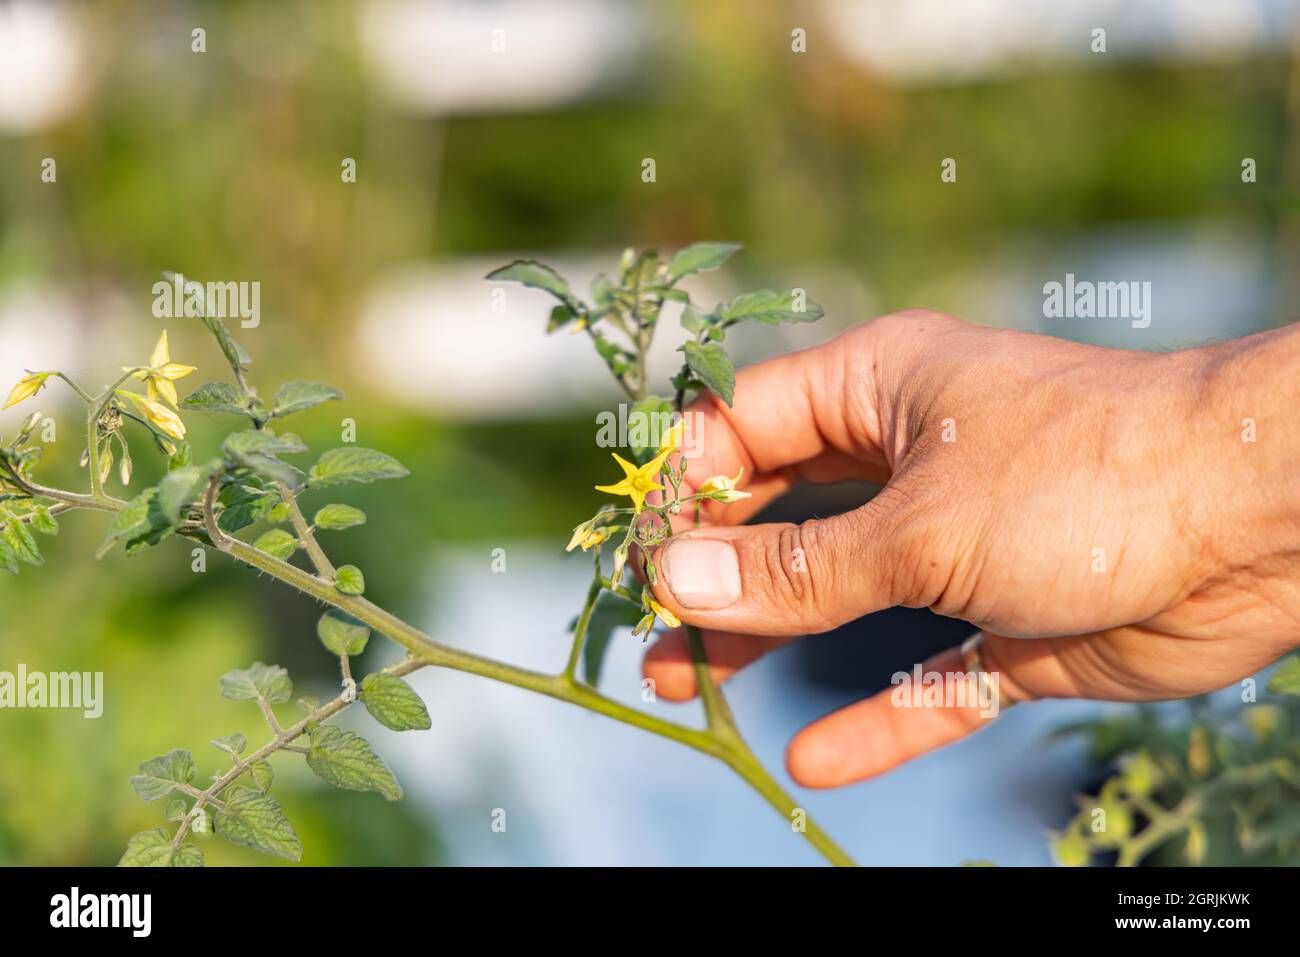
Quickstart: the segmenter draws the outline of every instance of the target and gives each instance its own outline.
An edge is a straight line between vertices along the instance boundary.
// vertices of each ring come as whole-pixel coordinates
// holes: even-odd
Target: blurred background
[[[313,449],[336,445],[342,417],[356,419],[358,443],[395,454],[414,476],[351,495],[371,521],[325,545],[366,570],[369,596],[444,640],[539,668],[560,668],[589,565],[561,552],[570,528],[593,510],[609,456],[595,445],[596,413],[620,400],[599,359],[567,334],[544,338],[548,297],[513,285],[496,313],[484,273],[520,255],[553,263],[581,288],[629,245],[670,248],[709,238],[746,244],[727,270],[686,281],[706,305],[748,288],[801,286],[828,311],[822,324],[741,330],[732,347],[739,364],[820,341],[868,317],[910,305],[945,310],[973,321],[1137,349],[1164,349],[1247,334],[1294,319],[1300,243],[1300,0],[869,0],[613,2],[594,0],[319,0],[275,3],[0,0],[0,382],[5,390],[27,369],[62,369],[96,388],[148,355],[159,332],[150,289],[159,274],[262,283],[261,327],[240,332],[264,395],[290,377],[334,382],[348,398],[294,422]],[[49,565],[0,580],[0,669],[104,671],[103,718],[56,711],[0,711],[0,864],[114,864],[130,834],[163,823],[126,783],[140,761],[176,746],[193,750],[204,777],[221,762],[206,740],[237,730],[261,738],[257,709],[218,697],[217,676],[258,659],[288,666],[302,693],[329,694],[336,672],[314,637],[315,604],[213,557],[201,576],[180,544],[93,561],[106,521],[74,513],[48,548]],[[814,864],[819,858],[758,798],[707,758],[577,710],[461,674],[424,672],[413,679],[433,713],[433,731],[396,736],[353,714],[408,789],[403,803],[332,790],[281,757],[279,793],[313,864]],[[863,864],[1049,863],[1048,833],[1072,815],[1070,795],[1096,778],[1080,743],[1047,743],[1052,728],[1111,709],[1071,702],[1015,710],[984,732],[871,783],[806,797],[806,807]],[[734,681],[733,706],[759,754],[779,771],[785,740],[806,721],[888,684],[889,675],[966,636],[963,624],[896,610],[778,652]],[[1152,324],[1043,318],[1043,285],[1066,277],[1152,282]],[[55,388],[0,416],[2,435],[39,405],[60,424],[41,473],[51,484],[77,484],[77,410]],[[181,388],[221,377],[221,358],[197,325],[169,320],[173,360],[201,367]],[[642,645],[624,632],[611,648],[602,685],[613,695],[636,702]],[[778,509],[798,519],[859,505],[864,489],[801,489]],[[208,863],[266,863],[267,858],[206,839]],[[230,423],[189,415],[200,455]],[[372,641],[366,667],[396,658],[394,648]],[[653,709],[687,721],[693,707],[656,703]],[[956,182],[940,181],[944,159],[956,160]],[[494,809],[507,811],[506,833],[491,830]],[[137,488],[162,466],[140,461]],[[495,548],[506,549],[506,573],[491,570]],[[655,159],[655,183],[642,181],[643,159]]]

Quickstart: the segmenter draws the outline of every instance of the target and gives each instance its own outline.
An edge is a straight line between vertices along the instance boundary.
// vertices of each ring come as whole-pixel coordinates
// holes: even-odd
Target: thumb
[[[900,529],[906,527],[884,493],[861,508],[839,516],[795,524],[772,524],[694,529],[674,536],[654,555],[658,581],[654,587],[657,600],[685,621],[704,628],[755,635],[774,636],[823,632],[872,612],[908,601],[910,595],[899,572],[912,564],[900,561],[903,547]]]

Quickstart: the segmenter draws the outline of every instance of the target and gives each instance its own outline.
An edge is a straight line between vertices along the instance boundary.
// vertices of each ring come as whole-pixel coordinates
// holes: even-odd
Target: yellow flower
[[[666,451],[670,453],[676,450],[684,436],[684,420],[679,420],[676,424],[662,434],[661,440],[658,450],[661,453]]]
[[[656,617],[670,627],[675,628],[681,626],[681,621],[670,611],[651,598],[649,602],[651,609]]]
[[[12,389],[4,406],[0,407],[0,411],[7,409],[35,395],[43,386],[51,373],[41,372],[39,373],[30,373],[22,378]]]
[[[637,467],[616,454],[611,455],[625,472],[625,478],[613,485],[595,486],[596,490],[617,495],[628,495],[633,501],[635,511],[639,513],[643,508],[645,498],[650,492],[663,489],[663,485],[653,480],[661,470],[665,460],[673,450],[669,448],[662,451],[653,459],[643,466]]]
[[[146,418],[163,433],[178,440],[185,439],[186,427],[177,413],[167,406],[157,400],[124,390],[118,390],[117,395],[132,401]]]
[[[175,407],[178,402],[178,397],[174,381],[184,377],[195,371],[195,367],[170,362],[167,332],[164,330],[154,350],[147,367],[133,371],[134,378],[143,380],[146,384],[149,398],[157,402],[160,397]],[[123,371],[132,371],[129,367]]]
[[[570,551],[580,546],[584,552],[600,545],[610,538],[612,533],[610,528],[595,529],[591,527],[591,522],[586,522],[576,528],[570,541],[566,547],[566,552]]]
[[[716,475],[708,479],[698,490],[699,494],[708,495],[718,501],[728,503],[745,499],[751,497],[752,493],[738,490],[736,486],[743,474],[743,467],[733,479],[724,475]]]

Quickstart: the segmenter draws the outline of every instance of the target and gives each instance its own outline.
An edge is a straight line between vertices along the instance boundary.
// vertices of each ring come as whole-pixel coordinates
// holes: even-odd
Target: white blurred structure
[[[83,32],[70,5],[52,0],[14,0],[0,4],[0,132],[26,134],[48,127],[68,115],[77,105],[87,86],[87,67]]]
[[[873,72],[901,82],[961,82],[1011,73],[1050,60],[1105,67],[1114,57],[1201,61],[1236,57],[1252,49],[1287,46],[1300,21],[1300,0],[1066,0],[819,0],[826,35],[847,57]],[[1106,53],[1092,51],[1092,30],[1106,30]],[[810,43],[818,42],[810,30]]]
[[[369,63],[381,83],[403,104],[433,115],[538,109],[571,101],[591,92],[624,69],[645,38],[636,5],[587,0],[371,0],[361,8],[362,47]]]

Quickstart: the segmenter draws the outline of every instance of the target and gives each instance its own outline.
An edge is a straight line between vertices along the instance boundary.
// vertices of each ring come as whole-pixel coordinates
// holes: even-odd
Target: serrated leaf
[[[33,565],[44,565],[44,560],[40,553],[39,547],[31,531],[25,523],[14,520],[9,520],[2,533],[5,542],[18,560]]]
[[[178,467],[169,472],[159,483],[157,495],[157,508],[170,523],[176,524],[180,522],[183,510],[200,499],[206,491],[206,487],[219,463],[214,461],[205,466],[189,465]]]
[[[189,806],[185,800],[180,798],[176,798],[167,803],[165,810],[165,817],[168,821],[179,822],[185,819],[189,813]]]
[[[130,838],[126,850],[116,866],[123,867],[200,867],[203,863],[202,852],[194,845],[184,845],[178,848],[172,845],[172,839],[165,828],[160,827],[152,830],[138,833]]]
[[[371,715],[382,724],[395,731],[412,730],[423,730],[431,728],[431,720],[424,703],[408,683],[396,676],[382,673],[374,673],[363,679],[361,687],[361,700]]]
[[[1271,676],[1267,685],[1268,691],[1279,694],[1300,695],[1300,656],[1292,655],[1284,660]]]
[[[210,413],[250,415],[250,397],[233,384],[222,382],[213,382],[202,385],[180,402],[180,408],[187,411]]]
[[[222,445],[222,453],[233,465],[247,468],[269,481],[282,482],[294,488],[301,484],[302,474],[297,468],[280,460],[278,456],[286,454],[295,454],[307,451],[306,447],[294,434],[288,433],[278,436],[267,430],[250,429],[228,435]]]
[[[291,557],[299,548],[301,544],[297,537],[283,529],[276,528],[268,531],[257,538],[253,544],[255,548],[280,560],[284,561]]]
[[[707,316],[691,305],[687,305],[682,311],[680,321],[683,328],[692,333],[698,333],[710,327],[711,316]]]
[[[510,264],[493,271],[486,276],[489,280],[518,282],[526,286],[543,290],[550,293],[575,312],[581,311],[581,305],[568,283],[552,268],[532,260],[516,260]]]
[[[247,746],[247,739],[245,735],[239,732],[235,732],[222,738],[211,739],[211,743],[220,749],[236,757],[244,752]]]
[[[722,346],[712,342],[704,344],[688,341],[681,348],[685,355],[687,365],[695,376],[729,406],[733,403],[735,385],[735,371],[725,350]]]
[[[59,523],[48,507],[44,506],[36,506],[31,513],[31,525],[36,531],[49,536],[56,536],[59,531]]]
[[[754,321],[769,324],[788,322],[811,322],[819,320],[824,314],[822,307],[806,297],[800,298],[796,290],[779,291],[762,290],[742,295],[718,308],[718,313],[725,322]]]
[[[302,844],[292,826],[275,800],[265,793],[247,787],[231,787],[224,798],[224,806],[217,808],[214,817],[214,829],[220,836],[233,843],[254,848],[273,855],[295,861],[301,860]]]
[[[260,479],[250,478],[249,480],[227,485],[218,496],[218,502],[224,507],[218,518],[218,525],[221,530],[232,534],[264,518],[280,501],[279,494],[262,488]]]
[[[621,628],[632,629],[639,621],[643,613],[639,606],[604,591],[598,599],[588,626],[583,652],[584,678],[593,687],[598,685],[605,655],[615,631]],[[577,618],[570,625],[571,632],[576,626]]]
[[[370,636],[371,630],[368,626],[349,615],[337,609],[329,609],[319,620],[317,628],[318,636],[326,648],[339,657],[358,655],[363,652]]]
[[[313,522],[317,528],[329,530],[341,530],[361,525],[366,522],[366,516],[364,512],[351,506],[340,504],[331,504],[322,508],[316,513]]]
[[[379,480],[399,478],[408,475],[409,471],[397,460],[379,451],[360,447],[348,446],[327,451],[309,472],[309,484],[318,488],[350,483],[368,483]]]
[[[329,783],[340,788],[359,791],[377,791],[390,801],[402,798],[402,790],[390,769],[363,738],[356,734],[331,725],[321,725],[311,732],[307,763],[316,774]]]
[[[719,268],[736,252],[741,248],[740,244],[721,242],[701,242],[678,250],[669,261],[667,268],[668,283],[672,284],[693,273]]]
[[[247,669],[234,669],[220,678],[221,695],[230,700],[255,700],[263,697],[271,704],[287,702],[292,695],[292,683],[286,670],[278,666],[256,662]]]
[[[335,583],[336,589],[344,594],[356,596],[364,594],[365,589],[365,581],[364,576],[360,569],[352,565],[344,565],[337,568]]]
[[[295,380],[286,383],[275,393],[273,416],[281,417],[308,409],[331,400],[343,400],[343,395],[338,389],[325,384],[301,380]]]
[[[269,762],[263,759],[250,762],[247,769],[257,789],[264,792],[269,791],[272,785],[274,777],[273,769]]]
[[[153,757],[140,765],[138,774],[131,777],[130,784],[137,795],[146,801],[153,802],[173,792],[178,785],[191,783],[194,776],[193,760],[189,751],[182,749],[174,749],[166,754]]]
[[[3,536],[0,536],[0,569],[12,575],[19,575],[20,567],[16,558],[8,544],[4,541]]]

